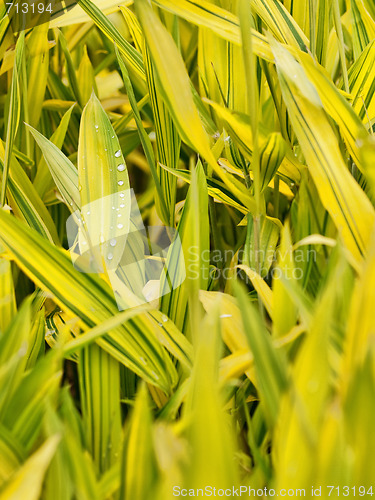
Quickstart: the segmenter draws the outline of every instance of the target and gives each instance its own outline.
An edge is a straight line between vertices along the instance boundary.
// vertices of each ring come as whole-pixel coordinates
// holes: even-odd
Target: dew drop
[[[125,170],[126,168],[124,164],[120,164],[119,166],[118,164],[117,170],[121,172]]]
[[[123,224],[118,224],[117,227],[118,229],[122,229],[123,228]]]
[[[25,341],[21,346],[19,350],[18,351],[18,356],[21,357],[25,356],[27,352],[27,344]],[[55,332],[54,329],[53,332]],[[51,331],[52,333],[52,330]]]
[[[113,247],[116,245],[117,241],[116,239],[111,239],[110,241],[110,245]]]
[[[121,156],[121,151],[119,150],[117,151],[116,151],[114,155],[115,155],[116,159],[117,158]]]
[[[122,203],[121,205],[120,203],[120,208],[124,208],[125,206],[126,205]]]
[[[122,186],[124,183],[121,179],[119,182],[118,180],[118,185]]]
[[[87,211],[87,215],[90,215],[90,211]]]
[[[147,364],[147,361],[144,359],[146,358],[140,357],[140,361],[145,365]]]
[[[159,327],[162,327],[163,325],[160,321],[158,324]]]
[[[125,196],[125,194],[123,193],[121,193],[119,194],[120,198],[124,198]]]
[[[168,321],[168,317],[167,316],[163,314],[162,316],[162,320],[163,322],[167,322]]]
[[[119,214],[116,216],[120,217],[123,215],[121,214]]]
[[[112,260],[113,258],[113,254],[111,253],[109,253],[107,257],[108,260]]]

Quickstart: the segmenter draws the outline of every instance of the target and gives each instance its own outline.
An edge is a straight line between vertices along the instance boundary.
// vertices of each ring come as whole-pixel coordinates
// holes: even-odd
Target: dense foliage
[[[176,486],[195,492],[197,488],[250,486],[256,489],[305,489],[309,499],[312,486],[334,497],[345,492],[370,494],[374,477],[375,353],[375,207],[375,9],[373,0],[127,0],[78,0],[78,6],[57,18],[17,33],[4,1],[0,2],[0,187],[0,499],[146,500],[175,498]],[[113,208],[103,200],[124,194],[132,189],[145,225],[178,229],[184,260],[172,246],[165,259],[172,280],[183,283],[166,293],[167,277],[147,283],[150,302],[141,304],[135,293],[143,268],[126,272],[107,263],[116,260],[116,241],[130,225],[130,197],[125,194],[123,222],[113,225]],[[93,273],[72,264],[66,225],[69,215],[89,225],[98,268]],[[87,205],[100,202],[98,218],[89,223]],[[121,278],[121,308],[113,293],[113,281]],[[74,245],[83,245],[80,232]]]

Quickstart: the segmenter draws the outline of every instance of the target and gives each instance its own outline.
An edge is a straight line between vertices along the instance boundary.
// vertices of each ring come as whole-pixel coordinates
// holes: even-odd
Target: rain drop
[[[117,227],[118,229],[122,229],[123,228],[123,224],[118,224]]]
[[[113,254],[111,253],[109,253],[107,257],[108,260],[112,260],[113,258]]]
[[[120,208],[124,208],[125,206],[126,205],[122,203],[121,205],[120,203]]]
[[[123,193],[121,193],[119,194],[120,198],[124,198],[125,196],[125,194]]]
[[[168,321],[168,317],[167,316],[163,314],[162,316],[162,320],[163,322],[167,322]]]
[[[23,357],[27,352],[27,343],[24,342],[18,351],[18,353],[19,357]],[[54,330],[53,331],[54,333]]]
[[[117,158],[121,156],[121,151],[119,150],[115,152],[115,157]]]
[[[121,179],[119,182],[118,180],[118,185],[122,186],[124,183]]]
[[[116,239],[112,239],[110,240],[110,244],[113,248],[115,246],[117,242]]]
[[[125,168],[126,168],[124,164],[120,164],[119,166],[118,164],[117,170],[121,172],[125,170]]]

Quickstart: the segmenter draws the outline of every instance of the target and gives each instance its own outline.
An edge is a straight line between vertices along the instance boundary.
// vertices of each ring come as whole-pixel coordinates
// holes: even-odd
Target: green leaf
[[[270,426],[274,427],[277,421],[282,396],[288,385],[286,369],[282,355],[272,344],[271,338],[260,319],[259,314],[248,300],[242,287],[237,285],[235,289],[244,327],[250,349],[254,357],[257,385],[265,407]]]
[[[27,498],[31,500],[39,500],[42,489],[42,486],[45,473],[56,450],[59,440],[59,436],[53,436],[46,441],[23,465],[6,485],[2,492],[2,497],[6,500],[16,500],[20,498]]]
[[[13,72],[10,93],[9,111],[7,123],[6,143],[4,161],[4,165],[1,188],[0,204],[1,208],[5,203],[7,185],[11,159],[14,140],[19,126],[21,108],[20,89],[19,81],[24,47],[24,33],[23,31],[17,42],[16,48],[15,63],[13,68]]]
[[[152,489],[156,487],[157,467],[155,452],[153,442],[153,429],[149,398],[146,386],[143,383],[137,393],[133,411],[128,424],[123,452],[122,467],[122,477],[120,495],[123,498],[131,498],[135,500],[147,500]]]
[[[18,265],[43,289],[53,293],[56,301],[62,308],[79,317],[84,328],[93,327],[119,312],[111,290],[107,284],[97,276],[81,273],[74,268],[67,252],[50,244],[34,231],[30,230],[24,225],[0,211],[1,228],[0,233],[0,241],[10,250]],[[99,345],[123,364],[133,370],[147,381],[154,384],[167,392],[176,383],[177,375],[173,363],[161,347],[156,337],[164,331],[163,326],[159,326],[160,320],[158,316],[145,314],[129,321],[129,323],[115,329],[103,338],[98,340]]]
[[[323,204],[335,222],[345,246],[356,261],[360,261],[365,254],[369,239],[368,228],[373,226],[375,219],[374,209],[366,196],[352,177],[346,167],[340,151],[336,137],[323,109],[321,101],[314,86],[307,77],[302,68],[289,53],[276,42],[272,42],[283,97],[288,109],[291,121]]]

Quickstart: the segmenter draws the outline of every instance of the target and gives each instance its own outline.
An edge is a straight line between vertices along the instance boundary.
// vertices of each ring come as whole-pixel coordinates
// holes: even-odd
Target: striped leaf
[[[369,239],[368,228],[373,226],[375,219],[373,207],[345,166],[334,132],[323,110],[321,101],[313,85],[309,80],[301,67],[286,50],[277,44],[273,43],[277,69],[284,100],[288,108],[289,115],[309,167],[323,204],[331,216],[338,229],[346,247],[355,260],[360,261],[365,254]]]
[[[42,489],[44,476],[54,454],[59,441],[59,436],[53,436],[46,441],[25,463],[17,472],[13,478],[7,483],[2,491],[2,497],[6,500],[15,500],[18,498],[26,497],[32,500],[37,500],[40,496]]]
[[[21,108],[20,89],[19,78],[20,80],[21,65],[24,47],[24,34],[22,34],[17,41],[15,59],[13,70],[10,92],[9,112],[8,114],[7,125],[6,142],[4,158],[4,164],[1,187],[0,202],[0,206],[5,205],[6,192],[13,147],[15,137],[18,129],[20,118]]]
[[[257,383],[259,391],[262,395],[267,414],[271,427],[273,427],[276,423],[282,395],[287,387],[287,377],[284,364],[284,360],[281,354],[275,350],[270,337],[260,320],[259,314],[249,302],[247,298],[244,290],[237,284],[236,293],[239,307],[241,311],[243,325],[247,338],[249,347],[254,357]]]
[[[107,318],[116,314],[118,310],[110,289],[104,282],[94,275],[84,274],[79,272],[73,268],[69,255],[64,251],[53,246],[36,233],[11,217],[0,211],[1,227],[0,240],[11,252],[17,263],[39,286],[53,294],[57,303],[64,309],[80,318],[84,327],[92,327]],[[172,363],[157,341],[156,336],[163,327],[158,325],[160,321],[157,316],[145,314],[114,330],[108,336],[98,340],[98,344],[119,361],[133,370],[147,381],[167,391],[176,383],[176,372]]]
[[[163,277],[160,284],[162,294],[161,303],[161,310],[168,315],[181,331],[186,332],[188,321],[188,299],[194,282],[198,289],[206,290],[208,285],[209,271],[209,262],[207,258],[209,243],[206,229],[209,225],[208,216],[208,194],[202,165],[199,161],[197,166],[194,179],[196,192],[196,200],[193,196],[193,186],[191,186],[178,227],[178,232],[181,239],[184,261],[182,261],[180,253],[176,251],[176,247],[171,246],[167,256],[166,266],[169,275]],[[169,293],[164,293],[170,290],[170,285],[181,281],[180,275],[186,278],[180,287],[175,288]]]
[[[175,1],[169,0],[153,0],[154,4],[171,12],[197,25],[209,28],[223,38],[237,45],[241,45],[241,37],[238,18],[232,13],[212,3],[205,0],[200,0],[199,4],[191,0],[179,0]],[[254,44],[254,51],[258,56],[270,61],[274,59],[268,43],[264,36],[254,30],[253,32]]]
[[[17,218],[26,222],[29,226],[37,231],[47,239],[58,244],[59,239],[57,233],[55,225],[50,214],[38,194],[30,180],[14,156],[9,159],[11,168],[7,184],[7,195],[9,199],[9,204]],[[6,153],[0,141],[0,177],[5,180],[5,164]]]
[[[193,100],[190,81],[180,54],[173,39],[154,12],[146,0],[137,0],[135,4],[136,12],[144,34],[156,74],[156,82],[158,90],[163,98],[183,140],[198,151],[212,163],[215,163],[210,148],[208,138]]]

